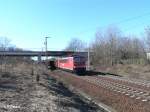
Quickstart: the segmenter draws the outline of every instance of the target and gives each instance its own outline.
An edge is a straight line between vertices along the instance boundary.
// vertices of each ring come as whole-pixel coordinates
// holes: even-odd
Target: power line
[[[116,24],[120,24],[130,21],[138,19],[143,17],[148,16],[150,15],[150,12],[149,12],[147,13],[146,13],[136,16],[130,18],[124,19],[126,20],[121,20],[121,21],[114,23]]]
[[[138,19],[146,16],[150,16],[150,12],[147,13],[146,13],[136,16],[127,18],[127,19],[122,20],[118,22],[114,22],[113,24],[119,25],[120,24],[128,22],[133,20],[137,20]],[[91,29],[89,29],[89,30],[77,33],[77,34],[81,34],[86,33],[90,31],[91,31]],[[101,26],[104,28],[107,26],[105,25],[106,26]],[[94,29],[95,29],[97,28],[92,28],[92,31]]]
[[[141,23],[139,24],[137,24],[131,27],[127,28],[124,29],[125,32],[130,30],[139,28],[139,26],[143,26],[141,25],[145,26],[144,23],[139,22]]]
[[[140,24],[133,25],[133,26],[125,29],[124,31],[126,31],[139,28],[139,26],[143,26],[141,25],[145,26],[144,23],[145,22],[139,22]],[[131,18],[125,21],[130,21],[144,17],[150,15],[150,13],[145,13],[145,15],[141,16],[143,15],[139,16],[135,17],[136,18]],[[147,24],[147,26],[148,26],[148,25]]]

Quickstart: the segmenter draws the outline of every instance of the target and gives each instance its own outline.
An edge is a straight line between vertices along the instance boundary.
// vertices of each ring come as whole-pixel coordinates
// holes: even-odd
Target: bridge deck
[[[87,52],[81,52],[67,51],[49,51],[45,52],[37,51],[10,51],[12,52],[8,51],[0,51],[0,56],[26,56],[30,57],[39,56],[63,56],[74,55],[72,54],[87,56]]]

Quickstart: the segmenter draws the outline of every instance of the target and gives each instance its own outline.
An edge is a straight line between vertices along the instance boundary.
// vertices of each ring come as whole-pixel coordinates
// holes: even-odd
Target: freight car
[[[51,58],[48,62],[48,66],[47,64],[48,68],[48,69],[55,70],[56,68],[56,63],[55,65],[56,61],[53,57],[52,60]]]

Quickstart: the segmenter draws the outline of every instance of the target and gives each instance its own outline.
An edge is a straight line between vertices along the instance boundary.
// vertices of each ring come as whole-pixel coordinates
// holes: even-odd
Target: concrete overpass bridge
[[[17,56],[22,57],[20,56],[25,57],[38,57],[38,61],[41,61],[41,57],[44,56],[54,56],[57,57],[55,56],[59,57],[73,55],[81,55],[87,57],[88,53],[86,52],[81,52],[67,51],[49,51],[45,52],[39,51],[0,51],[0,56],[7,56],[16,57]]]

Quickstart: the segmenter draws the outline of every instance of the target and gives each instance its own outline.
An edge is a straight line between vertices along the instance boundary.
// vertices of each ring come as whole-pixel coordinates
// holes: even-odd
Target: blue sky
[[[104,29],[110,25],[114,25],[121,29],[124,34],[132,34],[141,35],[142,32],[144,32],[144,28],[150,25],[150,0],[0,0],[0,37],[6,37],[10,39],[12,44],[14,44],[19,47],[24,48],[31,48],[34,50],[41,50],[44,45],[44,37],[49,36],[53,38],[48,39],[48,46],[49,50],[61,50],[67,45],[71,38],[77,37],[87,42],[94,39],[95,32],[99,29]],[[129,19],[141,15],[143,16],[133,19]]]

